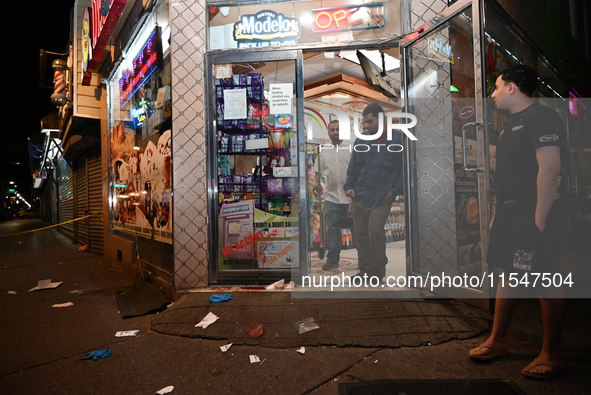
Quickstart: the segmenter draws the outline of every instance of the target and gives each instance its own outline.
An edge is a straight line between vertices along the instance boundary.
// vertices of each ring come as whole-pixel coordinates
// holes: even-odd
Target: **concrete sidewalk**
[[[293,298],[289,291],[276,291],[242,292],[237,288],[232,294],[234,299],[220,303],[212,303],[208,300],[212,294],[228,294],[229,292],[208,291],[185,293],[175,304],[152,321],[151,329],[164,334],[216,340],[223,339],[237,345],[256,345],[285,348],[299,346],[382,347],[413,347],[436,344],[455,339],[469,339],[488,329],[490,315],[484,310],[453,300],[427,300],[357,299]],[[300,334],[294,324],[308,317],[313,318],[320,328]],[[211,312],[220,318],[215,323],[205,329],[195,326],[204,316]],[[255,339],[247,334],[246,328],[251,323],[263,324],[263,335]]]
[[[509,357],[483,364],[471,361],[465,353],[485,340],[490,325],[488,312],[456,300],[392,299],[346,299],[292,298],[288,291],[241,292],[224,289],[185,293],[166,311],[156,314],[122,319],[114,296],[118,290],[134,284],[123,272],[105,262],[100,255],[79,251],[64,237],[53,229],[0,239],[0,355],[0,393],[21,394],[151,394],[171,384],[175,387],[171,395],[220,394],[338,394],[338,383],[393,379],[423,380],[442,379],[508,379],[529,395],[591,393],[591,317],[589,300],[569,300],[562,346],[568,368],[551,382],[535,382],[524,377],[518,372],[536,357],[541,343],[541,327],[538,302],[525,300],[519,305],[509,335],[512,351]],[[0,235],[42,226],[41,221],[0,223]],[[292,324],[306,317],[313,317],[319,328],[300,335]],[[65,282],[56,289],[28,292],[39,279]],[[97,361],[81,361],[85,353],[106,348],[113,350],[111,356]],[[256,340],[246,334],[246,325],[255,321],[264,324],[264,334]],[[219,316],[219,320],[205,330],[194,326],[210,311]],[[223,303],[209,303],[209,296],[213,294],[233,293],[234,299]],[[138,336],[120,338],[113,336],[119,330],[139,330]],[[257,355],[263,363],[250,363],[249,355]],[[228,352],[221,352],[220,345],[234,343]],[[66,301],[74,305],[66,308],[51,308]],[[305,355],[295,351],[305,345]]]

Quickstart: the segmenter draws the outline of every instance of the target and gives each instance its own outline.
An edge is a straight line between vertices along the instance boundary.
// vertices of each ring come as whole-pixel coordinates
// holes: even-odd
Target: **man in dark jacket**
[[[386,237],[384,227],[396,196],[403,194],[403,154],[402,145],[403,139],[401,130],[392,130],[392,140],[387,140],[385,116],[382,108],[377,103],[371,103],[363,111],[364,135],[376,135],[377,140],[356,139],[348,169],[346,182],[343,187],[347,196],[352,198],[351,214],[356,234],[355,244],[358,251],[359,269],[358,276],[375,276],[382,280],[385,276],[385,269],[388,259],[386,255]]]

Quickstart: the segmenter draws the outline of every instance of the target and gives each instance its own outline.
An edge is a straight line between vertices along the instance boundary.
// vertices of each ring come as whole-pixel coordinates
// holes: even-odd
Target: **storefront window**
[[[279,61],[247,62],[214,65],[214,81],[216,108],[214,121],[217,144],[218,217],[219,271],[241,270],[288,270],[299,265],[299,212],[300,202],[298,170],[298,149],[295,62],[291,60]]]
[[[169,40],[170,34],[166,1],[162,1],[148,18],[137,38],[129,47],[109,82],[110,200],[110,225],[112,230],[126,232],[172,244],[171,192],[172,188],[171,127],[171,111],[170,88],[171,82]]]

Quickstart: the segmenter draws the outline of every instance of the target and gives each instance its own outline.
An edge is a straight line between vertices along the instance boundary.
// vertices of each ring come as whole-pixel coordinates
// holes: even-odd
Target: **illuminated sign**
[[[126,0],[92,0],[91,19],[92,49],[93,59],[98,62],[102,61],[102,53],[115,27],[126,4]]]
[[[296,45],[301,32],[299,21],[297,19],[286,17],[282,14],[278,14],[273,11],[267,10],[263,10],[254,15],[252,14],[242,16],[239,22],[235,22],[233,34],[239,48],[249,48],[288,45]]]
[[[90,45],[91,47],[90,38],[90,15],[89,8],[85,8],[84,10],[82,24],[81,50],[82,52],[82,67],[83,71],[87,71],[90,58]]]
[[[143,107],[136,107],[138,108],[133,108],[130,110],[130,114],[133,121],[134,127],[134,129],[136,129],[141,126],[142,126],[143,122],[147,120],[148,118],[148,114],[147,110]]]
[[[129,101],[138,90],[157,69],[161,68],[162,58],[162,53],[160,37],[160,27],[156,27],[151,35],[133,61],[132,69],[124,72],[119,82],[120,88],[120,103],[122,107]]]
[[[349,6],[326,8],[312,10],[313,24],[312,32],[327,32],[348,30],[355,29],[365,29],[380,28],[385,26],[385,8],[383,3],[372,3],[368,4]]]
[[[82,74],[82,85],[86,86],[90,85],[91,77],[90,71],[94,70],[96,66],[96,61],[92,60],[91,55],[91,47],[90,24],[90,11],[88,7],[84,9],[82,22],[81,43],[81,52]]]

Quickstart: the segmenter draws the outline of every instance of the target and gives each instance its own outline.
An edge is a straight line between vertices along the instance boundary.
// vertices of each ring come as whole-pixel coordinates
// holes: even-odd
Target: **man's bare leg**
[[[551,374],[553,369],[559,369],[564,363],[559,347],[562,330],[564,322],[565,310],[565,306],[564,291],[559,288],[549,288],[544,290],[540,298],[541,313],[542,317],[543,331],[542,347],[539,355],[523,371],[539,375],[546,375]]]
[[[506,338],[513,314],[519,300],[515,297],[519,294],[516,289],[505,284],[505,286],[497,289],[495,304],[495,308],[491,333],[487,339],[480,346],[469,351],[468,356],[483,356],[492,352],[490,350],[509,350],[509,345]]]

